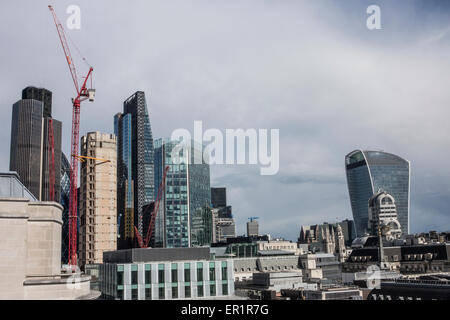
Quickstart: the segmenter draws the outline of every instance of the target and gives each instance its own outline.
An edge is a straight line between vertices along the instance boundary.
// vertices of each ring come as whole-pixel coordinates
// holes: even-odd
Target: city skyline
[[[355,148],[380,149],[401,155],[410,160],[414,170],[411,179],[411,233],[449,227],[448,209],[449,173],[445,165],[448,130],[446,123],[450,98],[446,88],[449,65],[445,58],[449,50],[449,32],[441,25],[446,12],[429,11],[428,30],[415,34],[418,26],[410,20],[416,13],[413,3],[400,10],[395,4],[382,5],[385,21],[379,34],[370,33],[345,5],[333,16],[322,11],[324,4],[285,5],[268,5],[270,9],[283,14],[296,9],[281,21],[274,16],[276,28],[267,28],[264,23],[271,16],[264,5],[230,5],[244,12],[229,10],[214,24],[214,19],[223,6],[203,3],[202,7],[210,17],[182,5],[179,25],[172,25],[175,16],[169,5],[137,3],[138,10],[129,13],[110,7],[111,16],[94,23],[92,19],[103,10],[80,0],[83,13],[82,30],[68,32],[87,51],[96,71],[97,102],[82,109],[81,135],[96,130],[112,133],[112,116],[120,111],[123,99],[139,89],[146,92],[155,139],[166,136],[175,128],[191,126],[194,120],[203,120],[209,127],[226,128],[280,127],[281,155],[280,173],[272,177],[260,177],[256,166],[211,166],[211,186],[224,186],[229,190],[228,201],[233,207],[239,234],[244,234],[247,217],[260,216],[260,232],[296,240],[300,225],[335,221],[352,217],[342,160],[343,156]],[[0,128],[2,136],[9,136],[11,105],[19,99],[19,90],[28,85],[47,88],[54,93],[53,113],[63,124],[63,151],[67,153],[70,140],[70,102],[67,98],[72,91],[59,51],[55,50],[57,39],[45,35],[54,31],[44,2],[37,1],[27,7],[21,18],[44,29],[43,36],[25,37],[33,46],[41,49],[49,58],[41,61],[18,54],[0,63],[6,72],[1,79],[9,81],[2,91],[0,101],[6,113],[4,126]],[[119,12],[126,15],[151,16],[145,24],[137,18],[125,29],[138,30],[148,26],[147,40],[152,46],[141,44],[138,51],[106,50],[111,45],[115,50],[122,41],[103,36],[117,31],[117,39],[126,40],[125,34],[120,32]],[[187,40],[171,41],[182,22],[191,21],[195,17],[199,20],[182,32]],[[17,30],[9,43],[13,53],[23,45],[23,31]],[[201,41],[202,37],[212,41],[215,31],[225,40],[226,48],[214,41],[208,46]],[[8,170],[9,156],[7,151],[0,155],[0,169]],[[303,49],[316,43],[321,54],[316,59],[312,51]],[[277,49],[264,47],[266,37],[281,46]],[[27,63],[36,64],[33,75],[16,69],[27,69]],[[241,18],[257,10],[250,26]],[[228,31],[230,17],[237,18],[237,26]],[[309,13],[313,18],[323,14],[322,23],[305,18]],[[2,150],[9,150],[9,138],[0,143]],[[55,9],[62,14],[67,3],[63,1]],[[332,88],[326,97],[316,93],[325,88]],[[16,73],[13,78],[5,61],[18,67],[11,68]],[[412,73],[408,68],[420,62],[424,63]],[[3,9],[2,22],[11,20]],[[161,25],[165,27],[159,35],[154,29]],[[311,36],[304,29],[318,28]],[[335,36],[344,43],[340,46],[332,40]],[[255,59],[254,54],[262,48],[264,53]],[[242,112],[238,118],[234,110],[239,107]],[[208,31],[203,26],[210,23],[213,30]],[[124,73],[124,77],[117,77],[111,72]],[[237,30],[244,32],[240,37],[234,37]],[[229,70],[217,66],[220,60]],[[101,60],[106,51],[112,55]],[[329,70],[319,67],[322,61]],[[387,81],[380,80],[382,75],[387,75]],[[324,51],[327,47],[333,54],[329,55]],[[365,14],[361,4],[360,16]],[[406,111],[409,117],[401,118]],[[156,19],[157,12],[163,18]]]

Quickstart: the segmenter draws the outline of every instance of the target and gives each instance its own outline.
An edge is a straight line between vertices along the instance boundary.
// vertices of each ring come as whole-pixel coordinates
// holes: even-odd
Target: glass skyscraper
[[[63,152],[61,155],[61,190],[60,203],[63,207],[62,217],[63,223],[61,233],[61,259],[62,263],[67,263],[68,259],[69,235],[69,210],[70,188],[70,171],[71,169],[70,164]]]
[[[201,159],[197,165],[193,160],[196,154],[195,150],[200,150],[199,154],[201,155],[201,145],[191,142],[191,148],[182,148],[179,155],[186,160],[184,164],[175,164],[172,158],[172,150],[181,142],[164,139],[159,139],[155,141],[155,194],[161,182],[163,173],[166,166],[170,168],[167,174],[165,191],[162,198],[156,221],[154,235],[154,246],[171,248],[176,247],[187,247],[200,245],[197,240],[197,235],[207,233],[207,231],[197,229],[202,225],[211,225],[207,223],[203,223],[204,217],[211,202],[210,181],[210,166]],[[192,229],[193,219],[196,227]]]
[[[147,226],[144,226],[143,220],[143,208],[154,200],[154,153],[152,133],[146,101],[144,92],[138,91],[130,97],[124,102],[124,112],[116,114],[114,118],[114,130],[117,137],[117,192],[118,230],[119,238],[118,245],[119,249],[128,248],[135,245],[135,236],[134,227],[136,227],[142,236],[145,236]]]
[[[396,199],[398,218],[401,225],[402,231],[405,234],[409,233],[410,182],[410,162],[396,155],[380,151],[371,151],[355,150],[347,155],[345,158],[346,171],[348,187],[355,225],[357,236],[363,236],[368,230],[368,202],[374,193],[381,189],[391,194]]]

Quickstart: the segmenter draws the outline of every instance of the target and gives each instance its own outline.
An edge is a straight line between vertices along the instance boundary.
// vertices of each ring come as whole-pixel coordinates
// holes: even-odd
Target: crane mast
[[[82,84],[81,88],[79,87],[77,75],[75,66],[66,37],[64,29],[51,5],[48,5],[49,9],[53,16],[58,34],[66,59],[71,75],[76,91],[76,97],[72,99],[73,106],[72,113],[71,156],[70,188],[69,209],[69,259],[68,264],[72,266],[77,266],[77,194],[78,172],[79,137],[80,115],[80,111],[81,103],[87,99],[90,101],[94,101],[95,90],[86,88],[88,79],[93,77],[92,76],[93,69],[91,65],[87,74]]]
[[[136,226],[134,227],[137,240],[138,244],[140,248],[147,248],[151,239],[156,220],[156,218],[165,187],[167,174],[170,168],[169,166],[166,166],[164,170],[164,171],[161,183],[158,189],[158,192],[153,211],[152,210],[148,229],[147,230],[147,234],[144,240],[142,238]]]

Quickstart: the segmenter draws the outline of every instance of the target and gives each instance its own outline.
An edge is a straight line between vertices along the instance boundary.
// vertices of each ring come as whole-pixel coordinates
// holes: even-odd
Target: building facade
[[[369,199],[369,218],[368,229],[371,235],[376,235],[380,232],[383,237],[388,240],[398,239],[402,235],[401,226],[398,220],[395,199],[389,194],[381,190],[380,190]]]
[[[60,181],[61,188],[61,192],[60,203],[63,208],[62,215],[62,221],[63,221],[61,237],[61,261],[63,264],[68,262],[69,254],[68,255],[69,241],[69,213],[70,191],[70,172],[71,168],[68,160],[64,153],[62,153],[61,162],[61,183]]]
[[[193,218],[201,215],[211,203],[210,182],[210,170],[209,165],[202,158],[197,164],[194,160],[197,151],[202,149],[196,143],[184,144],[177,155],[180,159],[184,159],[181,164],[174,160],[172,152],[180,143],[180,141],[173,141],[166,139],[159,139],[155,141],[155,185],[158,186],[161,184],[163,172],[165,167],[169,166],[169,170],[166,177],[165,191],[162,197],[155,225],[155,240],[154,246],[170,248],[183,247],[188,247],[194,245],[198,245],[196,238],[192,238],[193,231],[199,232],[198,228],[192,230]],[[209,217],[205,224],[209,227]]]
[[[259,236],[259,225],[257,220],[256,219],[258,218],[250,218],[250,221],[247,222],[247,236],[250,237],[255,237]]]
[[[117,160],[116,137],[112,134],[106,134],[98,132],[91,132],[81,138],[81,155],[87,157],[81,164],[79,212],[80,213],[79,264],[82,268],[87,264],[98,263],[102,263],[103,259],[103,252],[108,251],[112,251],[117,249],[117,217],[116,202],[117,189],[116,172]],[[102,159],[97,160],[92,158]]]
[[[126,100],[124,103],[123,113],[116,114],[114,118],[114,128],[117,139],[117,155],[118,159],[117,170],[117,200],[119,235],[119,248],[130,248],[136,245],[134,227],[136,227],[141,235],[147,234],[146,226],[144,226],[144,212],[143,207],[154,201],[154,154],[153,139],[148,110],[144,92],[138,91]]]
[[[213,208],[214,208],[226,207],[227,205],[226,190],[227,189],[223,187],[217,188],[219,187],[212,187],[211,190],[211,203]]]
[[[107,299],[130,300],[141,300],[204,299],[213,299],[234,296],[234,283],[233,260],[227,259],[210,260],[209,248],[175,248],[169,249],[157,248],[155,249],[137,249],[127,250],[126,259],[121,251],[105,254],[105,263],[100,266],[101,288],[103,298]]]
[[[53,129],[54,145],[54,162],[55,180],[53,200],[58,202],[60,198],[61,158],[61,140],[62,122],[51,118],[52,100],[52,94],[49,90],[30,87],[26,87],[22,93],[22,99],[13,105],[11,131],[10,162],[10,171],[17,172],[22,183],[34,194],[36,198],[42,201],[47,201],[51,199],[50,192],[50,176],[49,172],[50,166],[50,154],[51,150],[49,140],[49,130]]]
[[[345,163],[348,187],[357,236],[362,236],[368,232],[368,201],[380,188],[392,195],[396,200],[398,219],[401,225],[403,234],[409,234],[410,182],[410,162],[396,155],[380,151],[370,151],[356,150],[345,156]]]

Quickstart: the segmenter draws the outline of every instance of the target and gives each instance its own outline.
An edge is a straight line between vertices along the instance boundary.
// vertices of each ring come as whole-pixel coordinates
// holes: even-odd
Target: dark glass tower
[[[115,133],[118,139],[117,192],[117,201],[119,237],[118,245],[119,249],[132,247],[136,244],[134,240],[135,236],[134,227],[136,226],[141,235],[145,235],[147,226],[144,226],[143,208],[154,200],[154,169],[153,140],[148,111],[144,92],[138,91],[125,101],[123,113],[119,113],[115,115],[114,122]]]
[[[55,200],[59,201],[60,197],[61,145],[61,138],[62,126],[61,122],[51,118],[52,93],[45,89],[40,89],[32,87],[28,87],[23,90],[22,95],[23,99],[13,105],[11,132],[10,165],[10,170],[18,173],[21,181],[35,196],[38,200],[47,201],[50,199],[49,192],[49,169],[50,165],[49,156],[50,151],[49,136],[49,121],[53,121],[54,150],[55,172]]]
[[[41,195],[41,185],[42,173],[41,169],[42,155],[42,135],[43,127],[42,114],[43,106],[42,102],[35,100],[27,99],[18,101],[13,105],[11,129],[10,162],[10,171],[14,171],[18,173],[20,180],[29,191],[39,200]]]
[[[211,188],[211,200],[212,206],[213,208],[226,207],[227,203],[226,198],[226,188],[222,188]]]
[[[402,231],[405,235],[409,233],[409,216],[410,194],[410,162],[398,156],[388,153],[380,151],[371,151],[355,150],[347,155],[345,158],[346,171],[348,187],[357,236],[362,236],[368,231],[368,202],[374,193],[381,189],[391,194],[396,199],[398,218],[401,225]]]
[[[43,116],[44,118],[49,117],[51,118],[52,112],[52,92],[46,89],[29,86],[22,91],[22,99],[31,99],[43,102]]]
[[[163,171],[166,166],[170,168],[167,174],[165,191],[161,200],[155,227],[155,246],[172,248],[175,247],[186,247],[200,245],[210,240],[211,231],[204,228],[211,228],[211,210],[208,208],[211,202],[210,179],[210,171],[209,164],[203,161],[196,165],[194,161],[195,149],[200,147],[194,143],[191,144],[191,149],[186,148],[181,150],[180,154],[185,160],[190,159],[189,164],[175,164],[172,157],[172,150],[181,142],[164,139],[159,139],[155,141],[155,186],[158,188],[162,180]]]

